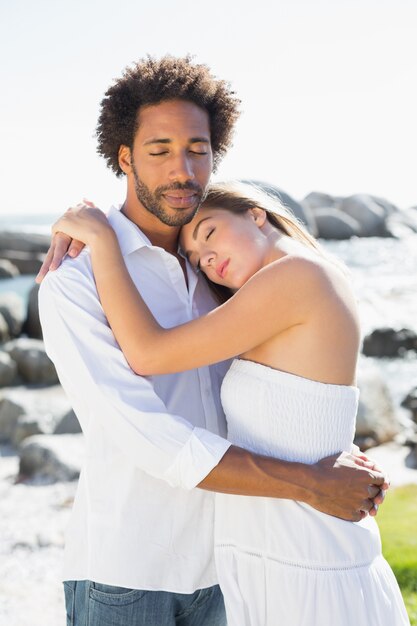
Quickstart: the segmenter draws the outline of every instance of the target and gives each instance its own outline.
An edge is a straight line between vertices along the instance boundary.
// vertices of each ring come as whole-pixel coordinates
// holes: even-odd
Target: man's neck
[[[131,221],[136,224],[147,237],[154,246],[161,247],[173,255],[177,256],[178,245],[179,227],[174,227],[163,224],[158,218],[144,208],[139,202],[133,203],[127,198],[121,209],[123,214]]]

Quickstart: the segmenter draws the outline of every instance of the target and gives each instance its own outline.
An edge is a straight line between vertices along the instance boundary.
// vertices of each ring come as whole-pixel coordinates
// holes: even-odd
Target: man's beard
[[[133,163],[131,165],[135,183],[135,190],[137,198],[144,208],[154,215],[163,223],[168,226],[179,227],[188,223],[192,220],[204,198],[204,193],[201,187],[195,183],[174,183],[170,185],[156,187],[153,193],[140,179]],[[199,200],[193,209],[181,209],[171,214],[166,211],[162,205],[163,194],[171,190],[182,190],[193,191]]]

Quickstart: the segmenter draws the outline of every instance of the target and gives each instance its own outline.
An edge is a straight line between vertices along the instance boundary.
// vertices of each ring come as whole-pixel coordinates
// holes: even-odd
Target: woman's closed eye
[[[206,241],[208,240],[215,230],[214,226],[213,228],[211,228],[208,232],[206,236]]]

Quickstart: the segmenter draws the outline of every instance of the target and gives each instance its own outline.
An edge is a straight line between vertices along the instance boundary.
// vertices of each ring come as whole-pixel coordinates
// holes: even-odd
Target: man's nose
[[[170,178],[172,181],[179,182],[183,183],[195,179],[195,175],[192,161],[186,154],[181,154],[176,157],[173,162],[170,174]]]

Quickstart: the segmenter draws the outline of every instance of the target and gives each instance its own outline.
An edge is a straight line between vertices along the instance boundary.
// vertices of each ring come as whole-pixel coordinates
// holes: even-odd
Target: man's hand
[[[363,454],[343,453],[322,459],[312,467],[316,474],[315,487],[311,490],[312,497],[309,503],[315,508],[321,511],[346,520],[357,521],[364,518],[368,513],[372,516],[377,515],[378,507],[384,500],[385,492],[389,487],[389,480],[377,466]]]
[[[76,239],[73,239],[69,236],[61,232],[54,232],[52,236],[51,244],[41,267],[35,280],[40,284],[48,272],[56,270],[60,265],[64,257],[68,254],[70,257],[75,258],[80,254],[81,250],[85,247],[85,243]],[[83,205],[94,209],[95,205],[91,202],[85,199]]]

